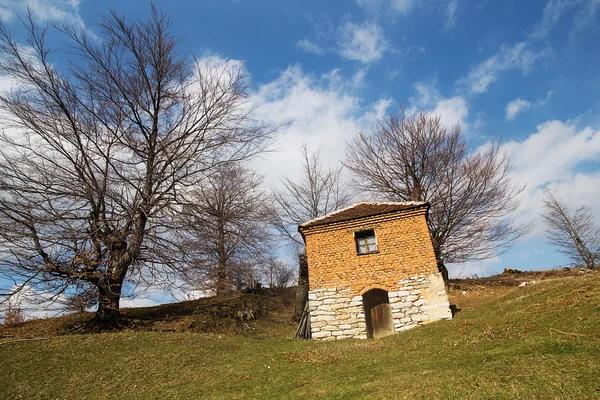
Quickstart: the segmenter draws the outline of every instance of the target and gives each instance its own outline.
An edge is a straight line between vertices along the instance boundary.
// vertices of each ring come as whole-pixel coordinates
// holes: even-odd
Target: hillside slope
[[[241,334],[178,332],[132,332],[59,336],[40,341],[7,342],[12,338],[5,338],[0,346],[0,398],[120,399],[209,398],[237,399],[246,398],[411,398],[487,399],[492,398],[528,399],[532,398],[591,399],[600,397],[600,273],[543,281],[524,288],[511,289],[509,295],[481,303],[456,302],[458,310],[453,320],[440,322],[376,341],[347,340],[324,343],[291,339],[295,326],[281,320],[264,318],[258,335],[245,331]],[[473,298],[473,294],[461,289],[456,300]]]

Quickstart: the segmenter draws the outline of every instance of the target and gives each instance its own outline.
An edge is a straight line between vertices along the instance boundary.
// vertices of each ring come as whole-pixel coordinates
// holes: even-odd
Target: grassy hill
[[[87,315],[70,316],[0,329],[0,399],[49,399],[179,399],[198,398],[249,399],[326,398],[429,399],[433,398],[472,399],[506,398],[511,399],[600,399],[600,272],[541,280],[542,275],[521,275],[452,282],[450,296],[457,310],[454,320],[439,322],[379,340],[345,340],[334,342],[302,341],[291,339],[295,326],[289,322],[292,294],[277,297],[250,294],[127,311],[129,323],[118,333],[77,334]],[[257,319],[236,323],[237,311],[252,309]],[[517,282],[533,280],[537,283],[523,288],[516,288]],[[43,337],[47,340],[17,341],[29,337]]]

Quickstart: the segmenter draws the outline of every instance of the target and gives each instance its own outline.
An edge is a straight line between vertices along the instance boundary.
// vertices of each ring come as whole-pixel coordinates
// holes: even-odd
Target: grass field
[[[190,330],[178,332],[125,331],[114,333],[60,335],[37,341],[19,341],[18,329],[5,329],[0,344],[0,399],[192,399],[196,398],[245,399],[331,398],[414,399],[591,399],[600,398],[600,273],[591,274],[543,281],[527,287],[502,291],[495,287],[469,291],[461,287],[453,292],[452,301],[459,309],[453,320],[439,322],[379,340],[343,340],[335,342],[300,341],[291,339],[295,326],[287,321],[289,308],[273,309],[269,316],[249,323],[238,336],[233,328],[219,333],[197,333]],[[41,326],[50,322],[38,321],[38,327],[25,332],[45,332]]]

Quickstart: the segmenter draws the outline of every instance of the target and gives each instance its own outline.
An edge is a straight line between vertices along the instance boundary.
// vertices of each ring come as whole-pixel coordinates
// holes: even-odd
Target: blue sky
[[[252,99],[257,106],[256,115],[270,124],[284,124],[277,137],[276,151],[256,163],[270,185],[276,185],[281,173],[293,177],[297,172],[300,143],[307,141],[314,147],[321,146],[327,159],[333,163],[343,160],[345,142],[360,131],[371,129],[379,117],[396,110],[402,101],[411,110],[426,109],[439,114],[447,124],[460,122],[473,152],[490,141],[502,139],[504,149],[513,161],[513,178],[526,186],[522,206],[514,216],[522,221],[539,220],[543,185],[559,186],[558,194],[572,208],[586,204],[600,215],[600,67],[600,0],[546,1],[402,0],[290,1],[284,0],[156,1],[155,5],[172,15],[174,32],[183,35],[181,50],[191,52],[202,58],[243,60],[254,85]],[[144,1],[41,0],[34,1],[0,0],[0,18],[18,30],[14,11],[23,12],[23,3],[31,3],[40,18],[76,22],[94,33],[99,14],[111,9],[132,18],[145,18],[151,7]],[[519,246],[502,256],[484,262],[452,266],[453,275],[484,275],[501,272],[503,268],[542,269],[568,263],[566,259],[545,243],[542,221]]]

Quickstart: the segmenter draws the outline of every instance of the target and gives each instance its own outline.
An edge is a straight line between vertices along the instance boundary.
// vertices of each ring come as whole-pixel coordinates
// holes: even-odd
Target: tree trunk
[[[431,232],[431,226],[430,228],[430,232],[433,246],[434,254],[436,258],[438,271],[440,272],[444,281],[447,285],[449,278],[449,273],[447,268],[443,260],[441,247],[437,239]]]
[[[230,287],[228,278],[227,273],[227,255],[225,249],[225,223],[222,218],[219,218],[217,222],[217,247],[218,261],[216,277],[216,296],[223,295],[230,292]]]
[[[296,295],[295,310],[293,317],[293,322],[299,322],[303,312],[308,299],[309,284],[308,279],[308,267],[307,258],[305,253],[300,253],[298,256],[299,267],[298,282]]]
[[[104,327],[111,328],[117,327],[121,316],[120,313],[120,300],[122,288],[122,281],[118,281],[107,284],[102,283],[98,285],[98,308],[94,319],[97,324]]]
[[[443,261],[444,260],[438,259],[437,262],[437,266],[439,271],[442,275],[444,281],[447,285],[447,283],[449,279],[449,274],[448,270]]]

